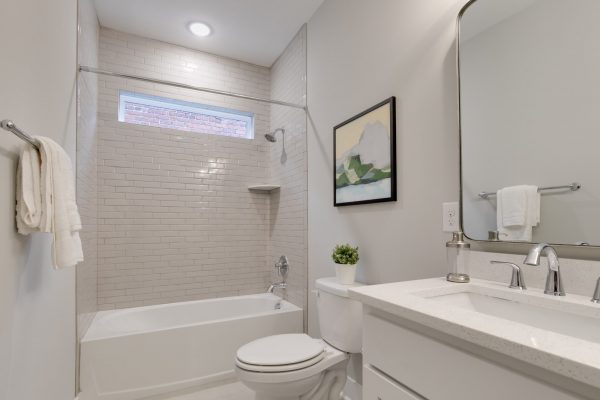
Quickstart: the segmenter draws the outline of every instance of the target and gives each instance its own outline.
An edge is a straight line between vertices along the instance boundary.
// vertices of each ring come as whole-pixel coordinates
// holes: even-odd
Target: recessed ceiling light
[[[207,24],[200,22],[191,22],[188,27],[191,32],[195,35],[199,37],[204,37],[208,36],[212,33],[212,29]]]

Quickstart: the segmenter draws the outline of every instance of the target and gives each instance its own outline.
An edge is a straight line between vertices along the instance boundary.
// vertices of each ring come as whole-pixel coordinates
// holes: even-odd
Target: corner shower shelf
[[[280,185],[270,184],[260,184],[258,185],[254,185],[248,186],[248,190],[253,191],[257,191],[262,192],[269,193],[280,188]]]

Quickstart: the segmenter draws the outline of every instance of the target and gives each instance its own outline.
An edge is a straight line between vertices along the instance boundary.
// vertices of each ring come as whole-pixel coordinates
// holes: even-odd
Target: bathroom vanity
[[[506,284],[475,279],[470,284],[452,284],[441,278],[367,286],[351,290],[351,296],[364,304],[363,371],[363,400],[499,400],[508,398],[522,399],[568,400],[600,399],[600,308],[587,297],[572,295],[561,297],[548,296],[538,289],[524,291],[509,289]]]
[[[597,252],[600,241],[600,187],[597,177],[598,155],[599,97],[597,73],[600,63],[597,35],[600,2],[592,0],[569,2],[562,0],[469,0],[459,14],[457,46],[461,152],[461,228],[467,239],[485,243],[484,250],[499,250],[496,258],[472,264],[471,278],[507,273],[512,266],[514,278],[498,281],[471,279],[470,283],[452,283],[440,278],[352,288],[351,297],[363,302],[364,324],[363,347],[363,400],[600,400],[600,306],[589,299],[600,301],[600,271],[587,265],[592,262],[573,262],[561,279],[558,255],[550,245],[561,245],[560,252],[567,250],[577,258]],[[532,194],[519,193],[511,211],[501,194],[504,188],[528,185]],[[525,251],[524,243],[533,245],[526,259],[508,254]],[[521,273],[523,268],[535,284],[527,290]],[[548,268],[539,267],[542,250],[547,252]],[[448,271],[466,281],[467,274],[457,269]],[[501,270],[489,264],[505,264]],[[452,240],[454,247],[463,240]]]
[[[577,258],[600,243],[597,166],[598,92],[596,74],[600,60],[594,29],[598,29],[599,1],[583,0],[575,3],[558,0],[469,0],[459,14],[457,46],[461,150],[461,229],[468,239],[485,243],[486,249],[499,249],[498,257],[472,264],[471,278],[487,277],[497,272],[489,263],[513,267],[512,281],[471,279],[471,283],[451,283],[441,278],[368,286],[351,290],[351,296],[364,304],[363,369],[363,400],[491,400],[511,399],[554,400],[600,400],[600,306],[589,299],[600,299],[600,279],[594,295],[591,287],[600,273],[574,263],[561,279],[558,257],[552,245],[563,244],[559,251],[568,250]],[[507,221],[498,190],[517,185],[533,186],[533,195],[519,197],[523,221]],[[524,243],[536,244],[525,259],[507,254]],[[535,278],[534,288],[526,289],[521,270],[526,270],[526,281]],[[548,269],[538,267],[544,248],[548,259]],[[497,268],[503,275],[509,270]]]

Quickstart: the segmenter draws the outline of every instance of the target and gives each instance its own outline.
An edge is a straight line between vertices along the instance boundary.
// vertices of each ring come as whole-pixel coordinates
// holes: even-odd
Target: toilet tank
[[[317,298],[317,307],[321,337],[326,342],[339,350],[350,353],[360,353],[362,350],[362,303],[353,299],[349,298],[348,289],[354,287],[364,286],[360,283],[356,283],[352,285],[342,285],[334,278],[322,278],[316,280]]]

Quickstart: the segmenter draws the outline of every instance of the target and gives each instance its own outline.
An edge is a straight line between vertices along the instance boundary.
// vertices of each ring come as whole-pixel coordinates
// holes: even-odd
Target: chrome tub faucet
[[[281,279],[281,281],[277,283],[272,283],[269,287],[267,291],[269,293],[274,293],[274,289],[286,289],[287,285],[286,280],[288,275],[289,269],[289,262],[286,256],[282,255],[279,259],[275,266],[278,275]]]
[[[287,284],[285,282],[282,282],[278,283],[274,283],[270,285],[267,291],[269,293],[274,293],[274,290],[277,289],[285,289],[287,288]]]

